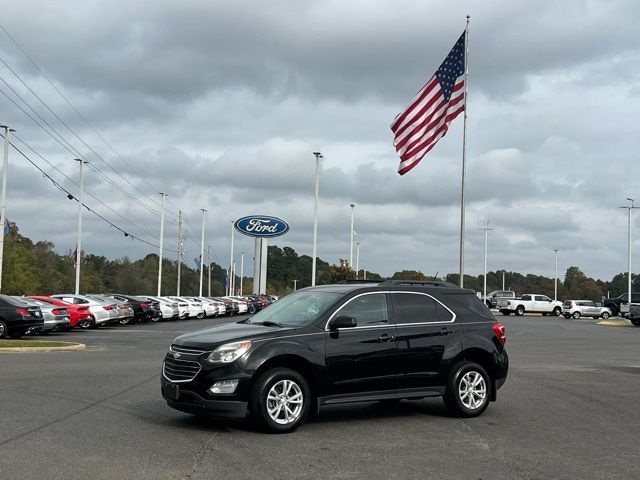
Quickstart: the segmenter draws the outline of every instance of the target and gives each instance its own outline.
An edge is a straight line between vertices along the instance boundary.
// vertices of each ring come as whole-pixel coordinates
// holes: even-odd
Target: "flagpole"
[[[459,253],[459,285],[462,289],[464,285],[464,247],[465,225],[465,204],[466,170],[466,152],[467,122],[468,100],[467,96],[468,80],[468,55],[469,15],[466,15],[465,43],[465,70],[464,93],[464,105],[463,142],[462,165],[461,194],[460,238]]]

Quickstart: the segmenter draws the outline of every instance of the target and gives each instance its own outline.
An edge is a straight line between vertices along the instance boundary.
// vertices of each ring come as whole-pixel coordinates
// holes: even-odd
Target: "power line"
[[[31,164],[57,188],[66,194],[69,199],[72,200],[79,201],[75,196],[61,185],[51,176],[39,166],[27,155],[12,142],[10,140],[9,144],[22,156]],[[119,226],[115,224],[96,211],[91,208],[85,203],[81,204],[85,209],[99,218],[112,227],[124,234],[125,237],[129,237],[134,240],[137,240],[150,246],[157,248],[160,247],[156,244],[155,244],[128,232]],[[176,253],[178,252],[176,250],[166,249],[171,252]],[[4,138],[4,136],[0,133],[0,137]]]
[[[53,133],[48,130],[13,99],[3,90],[0,88],[0,92],[9,100],[21,111],[42,129],[52,138],[73,156],[86,160],[86,158],[43,119],[42,120],[46,125],[62,139],[62,141],[57,138]],[[151,213],[160,217],[160,213],[156,211],[132,195],[114,182],[95,166],[90,163],[92,169],[98,173],[98,175],[119,191],[124,195],[140,205]],[[0,78],[24,104],[28,106],[39,118],[43,118],[38,113],[34,111],[32,107],[0,76]]]
[[[73,104],[46,74],[34,61],[2,24],[0,24],[0,27],[12,42],[25,57],[47,81],[72,109],[89,127],[114,153],[118,157],[126,164],[146,183],[154,190],[158,190],[126,160],[114,148],[97,130]],[[93,151],[58,115],[41,100],[38,96],[20,77],[3,59],[2,62],[45,106],[63,124],[88,148]],[[107,162],[94,152],[92,152],[107,164],[113,170],[135,188],[137,188],[118,172]],[[145,194],[152,202],[159,206],[157,200]],[[173,216],[177,213],[167,209]]]

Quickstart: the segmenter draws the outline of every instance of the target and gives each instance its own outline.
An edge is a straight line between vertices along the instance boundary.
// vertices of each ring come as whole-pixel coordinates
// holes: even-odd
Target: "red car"
[[[88,306],[84,305],[71,304],[57,299],[45,296],[32,296],[28,297],[57,306],[66,308],[69,314],[70,320],[70,329],[74,328],[78,323],[81,328],[89,328],[92,324],[90,311]]]

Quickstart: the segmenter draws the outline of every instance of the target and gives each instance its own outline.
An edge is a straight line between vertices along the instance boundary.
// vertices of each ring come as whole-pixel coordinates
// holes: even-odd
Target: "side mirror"
[[[355,318],[347,316],[338,316],[329,322],[329,329],[334,330],[341,328],[352,328],[357,326],[357,322]]]

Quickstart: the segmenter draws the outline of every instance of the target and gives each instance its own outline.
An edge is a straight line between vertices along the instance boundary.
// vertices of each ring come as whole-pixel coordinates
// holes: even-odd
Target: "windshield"
[[[248,322],[252,324],[261,324],[267,322],[290,327],[297,327],[307,325],[315,321],[332,305],[343,295],[342,293],[314,291],[301,291],[286,296],[265,309],[252,316]]]

